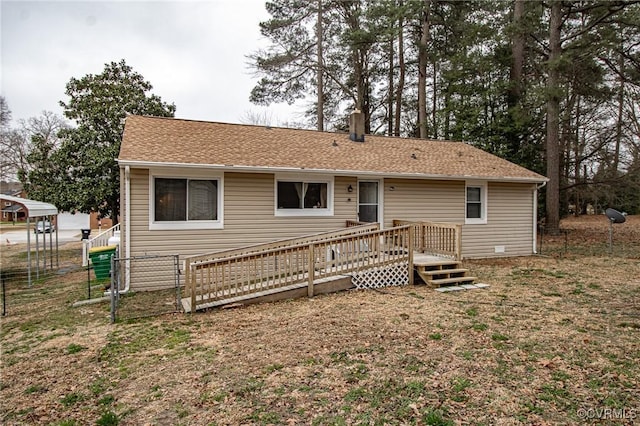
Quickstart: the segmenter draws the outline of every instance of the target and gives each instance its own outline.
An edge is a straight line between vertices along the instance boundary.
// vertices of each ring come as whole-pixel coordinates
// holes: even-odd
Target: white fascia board
[[[395,172],[387,172],[359,170],[315,169],[308,168],[286,167],[252,166],[213,164],[183,163],[155,162],[121,160],[117,160],[120,165],[141,168],[193,168],[252,173],[270,173],[293,172],[298,173],[329,174],[336,176],[367,176],[374,177],[435,180],[457,180],[461,181],[472,180],[480,180],[494,182],[525,183],[539,183],[548,182],[548,178],[539,179],[529,178],[518,178],[512,177],[508,178],[467,175],[463,176],[457,175],[445,175]]]

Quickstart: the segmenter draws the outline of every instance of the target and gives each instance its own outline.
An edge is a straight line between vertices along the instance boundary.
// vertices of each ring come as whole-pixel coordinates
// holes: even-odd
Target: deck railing
[[[363,222],[355,220],[347,220],[346,222],[346,226],[347,228],[351,227],[355,227],[359,226],[375,224],[375,222]]]
[[[414,249],[420,252],[432,255],[451,258],[455,260],[462,260],[462,225],[451,223],[429,222],[418,222],[402,220],[393,220],[393,227],[398,226],[411,225],[413,228],[413,239]]]
[[[101,232],[93,238],[86,240],[82,240],[83,246],[82,244],[83,250],[82,265],[87,267],[89,258],[88,254],[90,249],[96,247],[100,247],[108,245],[108,240],[113,236],[116,231],[120,231],[120,225],[119,223],[106,230]]]
[[[269,242],[256,244],[242,247],[243,248],[225,250],[207,253],[200,255],[186,257],[185,261],[191,264],[240,255],[253,253],[273,249],[301,244],[307,243],[313,241],[318,241],[329,240],[337,237],[379,230],[379,223],[369,223],[358,225],[349,225],[349,221],[347,221],[347,228],[325,232],[306,235],[299,237],[283,239]]]
[[[412,226],[404,226],[383,230],[374,230],[320,240],[299,241],[279,247],[266,247],[246,253],[233,254],[225,252],[228,256],[205,260],[201,259],[192,263],[193,258],[186,258],[186,291],[190,299],[191,312],[213,305],[218,301],[268,291],[307,287],[308,296],[314,295],[314,284],[317,280],[339,275],[345,275],[361,270],[407,261],[412,269]]]

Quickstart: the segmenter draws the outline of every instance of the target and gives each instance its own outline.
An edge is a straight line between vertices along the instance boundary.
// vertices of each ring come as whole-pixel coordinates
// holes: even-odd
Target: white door
[[[379,191],[380,185],[379,181],[375,180],[360,180],[358,183],[358,220],[361,222],[380,222],[381,214],[381,210],[380,195]]]

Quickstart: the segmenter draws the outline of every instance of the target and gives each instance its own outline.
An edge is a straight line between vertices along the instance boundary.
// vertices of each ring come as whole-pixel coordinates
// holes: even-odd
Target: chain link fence
[[[640,254],[640,229],[628,223],[610,225],[604,216],[597,227],[592,225],[583,227],[574,226],[561,228],[559,234],[551,234],[543,225],[538,228],[537,244],[538,254],[556,256],[570,255],[593,256],[610,256],[628,258],[637,258]]]
[[[111,299],[111,322],[132,320],[138,318],[181,312],[181,292],[179,259],[178,255],[144,256],[126,258],[112,258],[110,291]]]
[[[78,269],[67,262],[63,265],[57,264],[55,260],[49,261],[41,256],[39,263],[33,262],[30,270],[26,251],[16,251],[5,246],[0,249],[0,293],[0,309],[2,317],[8,315],[10,311],[15,311],[18,299],[22,300],[32,294],[39,292],[42,286],[53,278],[61,276],[69,271],[74,271]],[[31,255],[35,257],[33,250]]]

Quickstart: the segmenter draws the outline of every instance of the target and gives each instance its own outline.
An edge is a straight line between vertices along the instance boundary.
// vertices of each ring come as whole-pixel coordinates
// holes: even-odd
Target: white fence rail
[[[100,247],[108,245],[108,240],[113,236],[116,231],[120,231],[120,224],[117,224],[106,230],[101,232],[96,236],[87,240],[83,240],[82,263],[83,266],[87,266],[89,261],[89,250],[95,247]]]

